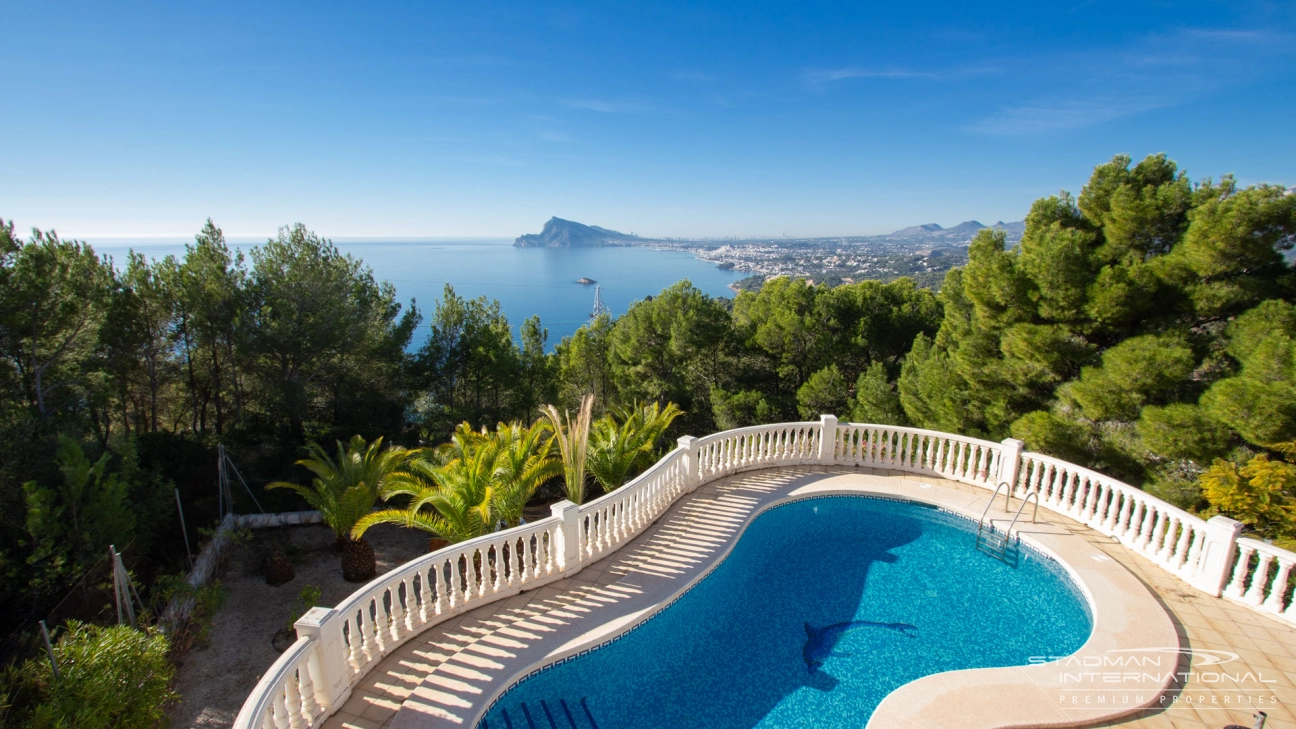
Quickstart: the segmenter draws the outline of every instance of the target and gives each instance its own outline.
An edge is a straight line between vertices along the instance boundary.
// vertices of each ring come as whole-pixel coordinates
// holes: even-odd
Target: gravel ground
[[[228,600],[213,618],[207,645],[192,648],[179,658],[175,686],[182,699],[170,711],[173,727],[199,727],[206,729],[231,726],[247,695],[278,656],[271,643],[274,633],[288,624],[304,585],[313,585],[323,590],[318,605],[334,606],[359,586],[342,580],[339,554],[333,550],[333,533],[321,524],[256,530],[251,541],[232,549],[219,576],[228,591]],[[427,552],[428,538],[423,532],[380,524],[366,534],[376,553],[378,575]],[[262,562],[266,553],[276,545],[285,550],[295,563],[296,578],[276,588],[265,583]]]

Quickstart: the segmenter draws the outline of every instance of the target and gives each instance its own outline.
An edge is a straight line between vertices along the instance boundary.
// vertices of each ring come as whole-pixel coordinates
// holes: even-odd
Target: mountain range
[[[1003,228],[1007,233],[1020,235],[1024,230],[1025,225],[1023,221],[1008,223],[999,221],[989,227],[975,220],[969,220],[949,228],[944,228],[938,224],[933,223],[909,227],[898,230],[885,237],[907,238],[912,237],[918,238],[931,237],[972,237],[979,231],[988,227],[995,228]]]

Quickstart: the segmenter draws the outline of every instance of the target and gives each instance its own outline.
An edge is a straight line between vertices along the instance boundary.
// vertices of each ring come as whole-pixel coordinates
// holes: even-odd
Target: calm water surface
[[[583,276],[599,282],[603,300],[616,316],[624,313],[633,302],[656,293],[682,279],[688,278],[700,289],[713,296],[734,296],[728,285],[747,274],[721,270],[686,253],[626,247],[558,249],[514,248],[511,239],[358,240],[335,239],[335,244],[344,252],[357,256],[373,269],[376,277],[392,282],[403,304],[414,298],[425,315],[425,324],[413,343],[418,346],[426,338],[427,322],[445,283],[452,283],[460,296],[498,299],[515,330],[528,315],[538,315],[549,332],[550,347],[585,323],[593,307],[595,287],[574,283]],[[152,240],[91,239],[96,252],[111,255],[119,266],[132,248],[152,258],[184,254],[184,243]],[[230,243],[245,252],[261,241],[241,240]]]
[[[903,684],[926,675],[958,669],[1026,665],[1035,656],[1067,656],[1085,643],[1093,627],[1085,600],[1059,565],[1026,549],[1012,566],[976,550],[972,522],[924,505],[862,497],[836,496],[794,502],[757,516],[724,562],[672,605],[618,640],[526,679],[503,695],[477,729],[524,729],[549,726],[547,711],[558,726],[581,729],[639,729],[643,727],[734,729],[809,727],[816,729],[860,729],[886,695]]]

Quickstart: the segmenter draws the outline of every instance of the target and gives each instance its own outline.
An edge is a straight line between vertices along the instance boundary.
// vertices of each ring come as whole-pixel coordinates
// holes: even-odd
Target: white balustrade
[[[562,577],[567,564],[558,548],[564,519],[552,517],[450,546],[422,556],[368,583],[332,610],[317,608],[297,624],[299,640],[272,666],[243,707],[233,726],[242,729],[315,727],[336,710],[371,667],[412,637],[430,626],[489,601],[507,597]]]
[[[664,457],[646,471],[620,488],[579,507],[578,530],[579,559],[583,562],[593,562],[635,537],[656,520],[672,504],[696,484],[690,483],[690,447],[682,445]]]
[[[844,423],[836,426],[835,462],[860,466],[917,472],[972,484],[993,487],[999,471],[1001,445],[992,442],[939,432],[893,426]]]
[[[1116,538],[1128,547],[1186,580],[1197,573],[1200,551],[1192,549],[1205,534],[1207,522],[1133,487],[1088,469],[1041,454],[1027,452],[1022,454],[1016,491],[1019,495],[1036,490],[1043,506],[1087,525],[1097,531]]]
[[[1010,439],[997,443],[958,435],[905,427],[837,422],[831,415],[818,422],[781,423],[725,431],[701,438],[681,437],[678,447],[624,486],[581,506],[566,501],[553,505],[551,517],[450,546],[414,560],[366,584],[334,609],[314,608],[296,623],[299,639],[270,669],[247,700],[234,725],[235,729],[314,729],[338,709],[371,668],[407,640],[439,622],[483,604],[571,575],[637,537],[683,496],[705,483],[753,469],[832,464],[912,472],[992,489],[1005,480],[1016,497],[1037,493],[1042,506],[1106,534],[1208,594],[1222,596],[1296,623],[1296,602],[1292,596],[1296,554],[1255,540],[1238,538],[1241,524],[1220,516],[1205,521],[1131,486],[1091,470],[1041,454],[1024,452],[1021,441]]]
[[[1237,539],[1237,557],[1233,564],[1230,581],[1224,592],[1224,596],[1296,623],[1296,603],[1293,599],[1292,571],[1296,564],[1296,554],[1261,541],[1247,538]]]
[[[820,422],[801,422],[742,428],[718,433],[699,439],[695,444],[699,461],[699,478],[703,482],[749,470],[780,466],[808,465],[819,463],[819,441],[822,428]]]

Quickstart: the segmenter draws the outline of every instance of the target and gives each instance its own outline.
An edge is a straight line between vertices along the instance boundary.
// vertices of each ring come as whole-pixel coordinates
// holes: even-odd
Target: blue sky
[[[208,215],[233,236],[270,236],[278,225],[299,221],[332,237],[432,236],[511,236],[535,231],[552,215],[655,236],[868,234],[922,222],[1020,220],[1033,199],[1065,188],[1078,192],[1092,167],[1116,154],[1169,153],[1195,178],[1233,173],[1244,183],[1296,183],[1296,3],[1065,1],[1015,3],[814,2],[514,4],[492,3],[1,3],[0,85],[7,107],[0,120],[6,174],[0,176],[0,217],[78,237],[193,235]]]

